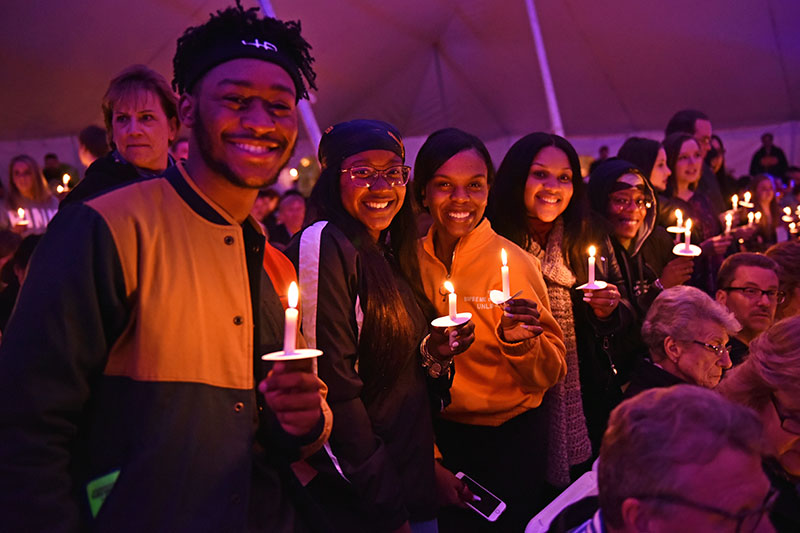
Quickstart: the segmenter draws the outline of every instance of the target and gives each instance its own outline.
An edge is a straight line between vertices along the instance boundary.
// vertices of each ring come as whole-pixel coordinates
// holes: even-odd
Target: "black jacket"
[[[382,531],[397,528],[408,519],[416,521],[434,519],[436,511],[433,446],[434,442],[429,385],[445,391],[450,387],[447,378],[429,380],[421,364],[418,345],[427,331],[427,322],[413,296],[411,289],[399,273],[394,276],[406,307],[415,324],[417,336],[414,353],[410,354],[395,384],[375,400],[366,401],[361,397],[364,384],[358,370],[358,349],[361,325],[361,310],[366,308],[364,280],[360,252],[342,231],[329,222],[320,233],[316,225],[305,228],[290,244],[285,253],[297,267],[302,289],[306,279],[315,279],[319,287],[316,308],[308,309],[308,289],[304,290],[304,335],[324,353],[318,360],[319,376],[329,386],[328,402],[334,414],[334,427],[327,447],[310,458],[309,463],[321,473],[309,486],[329,513],[339,531]],[[315,272],[306,250],[318,252],[319,270]],[[315,314],[316,326],[314,333],[305,329],[310,312]]]

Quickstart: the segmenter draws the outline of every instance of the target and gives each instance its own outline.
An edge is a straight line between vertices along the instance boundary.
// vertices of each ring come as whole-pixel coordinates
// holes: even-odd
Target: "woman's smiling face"
[[[552,222],[565,211],[573,195],[573,173],[567,155],[561,150],[553,146],[548,146],[540,150],[533,159],[525,186],[524,197],[524,202],[528,216],[544,222]]]
[[[424,205],[428,208],[438,231],[443,232],[452,238],[461,238],[475,228],[482,219],[487,203],[489,190],[486,164],[482,156],[475,150],[471,149],[456,154],[439,167],[425,187]]]

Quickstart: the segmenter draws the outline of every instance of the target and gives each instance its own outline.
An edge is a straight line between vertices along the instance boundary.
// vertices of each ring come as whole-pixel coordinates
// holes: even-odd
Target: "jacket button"
[[[243,323],[244,322],[242,317],[238,315],[233,318],[233,323],[236,325],[242,325]]]
[[[231,236],[225,236],[224,241],[225,244],[228,245],[232,245],[234,242],[234,238]]]
[[[244,407],[244,406],[243,402],[236,402],[234,406],[234,411],[236,412],[240,412]]]

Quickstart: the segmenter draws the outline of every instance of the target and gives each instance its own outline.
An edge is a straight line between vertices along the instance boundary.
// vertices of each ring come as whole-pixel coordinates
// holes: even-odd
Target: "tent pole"
[[[316,149],[319,145],[321,138],[321,131],[310,103],[307,99],[299,99],[297,106],[307,133],[312,143],[314,153],[316,153]],[[264,14],[270,17],[277,18],[270,0],[258,0]]]
[[[550,117],[551,127],[552,131],[557,135],[564,136],[564,130],[547,58],[540,26],[534,3],[534,0],[525,0],[528,15],[535,46]]]

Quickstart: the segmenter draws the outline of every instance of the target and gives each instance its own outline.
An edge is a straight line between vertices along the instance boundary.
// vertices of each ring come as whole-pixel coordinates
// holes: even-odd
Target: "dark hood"
[[[629,256],[635,256],[640,250],[642,245],[654,229],[657,213],[657,206],[656,197],[652,188],[637,166],[627,161],[617,158],[611,158],[597,166],[590,176],[588,184],[588,192],[592,210],[605,220],[608,206],[610,192],[620,176],[630,173],[642,177],[645,195],[650,204],[643,223],[629,251]]]

